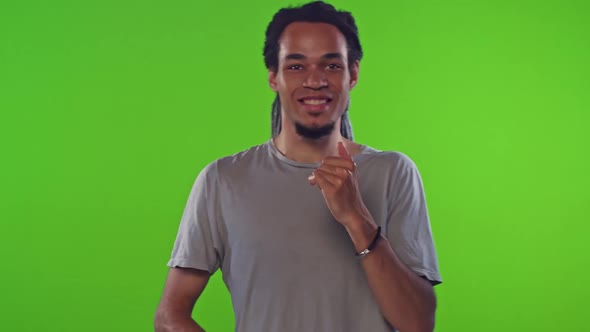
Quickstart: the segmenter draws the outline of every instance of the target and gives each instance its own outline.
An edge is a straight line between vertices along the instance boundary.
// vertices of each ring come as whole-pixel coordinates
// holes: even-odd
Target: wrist
[[[355,217],[349,224],[345,225],[345,229],[346,229],[354,245],[356,252],[357,253],[367,248],[374,238],[378,227],[372,219],[359,217]]]
[[[361,258],[362,258],[374,250],[379,239],[381,234],[381,226],[378,226],[377,231],[373,238],[371,242],[366,249],[363,250],[359,252],[355,255]]]

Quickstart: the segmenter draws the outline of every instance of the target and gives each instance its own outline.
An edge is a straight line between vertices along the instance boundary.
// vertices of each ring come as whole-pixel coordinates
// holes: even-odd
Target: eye
[[[302,66],[298,64],[293,64],[295,65],[290,65],[286,68],[289,70],[301,70],[302,68]]]
[[[334,63],[328,65],[328,69],[333,70],[337,70],[342,69],[342,66],[338,64]]]

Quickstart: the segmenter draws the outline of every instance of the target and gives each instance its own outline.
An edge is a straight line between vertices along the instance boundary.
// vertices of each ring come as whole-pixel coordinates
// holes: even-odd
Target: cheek
[[[328,77],[332,87],[337,89],[339,91],[350,89],[350,76],[346,73],[338,72],[340,73],[334,73]]]
[[[280,80],[277,81],[278,85],[278,88],[280,91],[287,92],[293,89],[294,86],[296,86],[296,78],[292,77],[292,75],[281,75]]]

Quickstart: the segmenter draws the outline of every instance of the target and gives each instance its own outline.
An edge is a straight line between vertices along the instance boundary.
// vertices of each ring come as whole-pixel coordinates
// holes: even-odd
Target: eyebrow
[[[285,56],[286,61],[287,60],[302,60],[306,59],[306,56],[302,54],[296,53],[292,53],[294,54],[289,54]],[[327,53],[322,56],[322,59],[342,59],[345,57],[340,53]]]

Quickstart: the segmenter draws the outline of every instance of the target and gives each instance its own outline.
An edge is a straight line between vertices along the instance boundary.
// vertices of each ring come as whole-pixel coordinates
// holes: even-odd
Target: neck
[[[294,161],[308,163],[320,163],[325,157],[332,156],[338,156],[338,142],[343,142],[347,147],[351,146],[352,142],[344,138],[340,133],[340,120],[335,124],[335,128],[331,134],[317,139],[309,139],[301,136],[296,133],[294,126],[289,124],[283,125],[280,134],[273,138],[275,146],[286,157]]]

